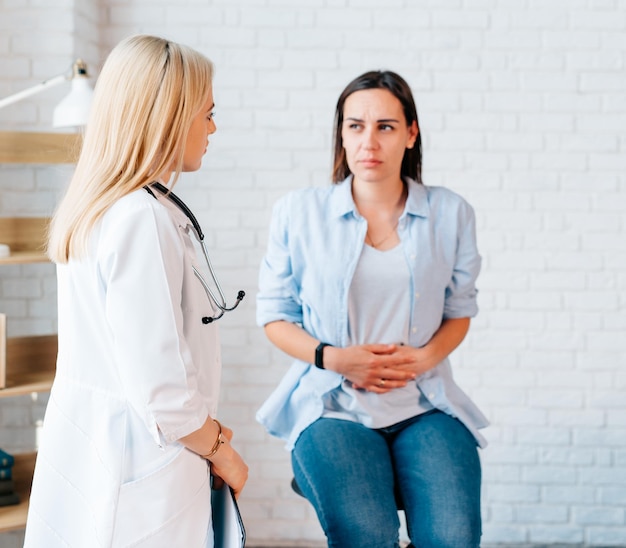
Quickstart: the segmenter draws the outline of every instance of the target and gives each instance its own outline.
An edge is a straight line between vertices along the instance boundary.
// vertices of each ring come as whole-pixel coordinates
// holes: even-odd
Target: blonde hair
[[[161,174],[174,169],[174,184],[182,169],[184,144],[193,119],[205,104],[212,84],[213,66],[210,60],[191,48],[155,36],[137,35],[123,40],[112,50],[103,66],[96,85],[89,122],[86,127],[81,153],[66,193],[53,216],[49,231],[47,252],[51,260],[57,263],[67,263],[70,258],[81,258],[86,252],[90,235],[96,223],[114,202],[152,181]]]

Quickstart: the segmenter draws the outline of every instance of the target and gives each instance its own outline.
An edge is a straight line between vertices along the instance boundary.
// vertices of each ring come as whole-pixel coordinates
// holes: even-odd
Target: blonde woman
[[[48,248],[50,258],[58,265],[59,347],[57,371],[46,413],[36,467],[25,537],[25,547],[213,547],[210,493],[211,470],[238,494],[247,480],[248,467],[230,443],[232,432],[216,420],[221,368],[217,323],[202,320],[219,316],[193,269],[198,266],[191,237],[193,232],[190,220],[168,196],[180,173],[197,170],[216,127],[213,118],[212,63],[197,51],[158,37],[142,35],[123,40],[109,55],[99,77],[81,154],[66,194],[52,220]]]

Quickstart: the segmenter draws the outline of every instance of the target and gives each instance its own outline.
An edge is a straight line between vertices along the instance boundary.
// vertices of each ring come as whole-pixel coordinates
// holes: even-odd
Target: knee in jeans
[[[415,539],[412,538],[413,544],[421,548],[479,548],[480,544],[480,534],[476,534],[476,531],[470,530],[465,530],[457,528],[447,528],[449,529],[433,530],[424,532]]]
[[[324,519],[323,527],[328,538],[330,546],[335,546],[343,548],[388,548],[399,546],[399,522],[394,524],[393,520],[384,522],[372,516],[365,516],[358,512],[336,512]]]

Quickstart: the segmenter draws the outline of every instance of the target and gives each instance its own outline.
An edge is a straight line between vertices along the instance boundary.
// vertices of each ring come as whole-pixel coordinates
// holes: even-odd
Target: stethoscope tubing
[[[231,307],[227,306],[226,299],[220,284],[214,271],[204,239],[204,234],[198,221],[193,213],[185,203],[175,194],[162,184],[158,182],[154,182],[144,187],[152,196],[156,198],[149,187],[153,187],[170,200],[184,213],[191,223],[194,231],[203,253],[212,279],[218,292],[217,297],[200,272],[193,266],[194,273],[202,285],[205,291],[220,312],[217,316],[207,317],[202,318],[203,323],[207,324],[220,318],[227,312],[234,310],[238,306],[245,295],[244,290],[239,290],[235,304]]]

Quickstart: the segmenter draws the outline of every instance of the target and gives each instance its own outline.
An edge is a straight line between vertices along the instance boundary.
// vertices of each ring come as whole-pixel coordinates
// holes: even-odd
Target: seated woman
[[[453,381],[448,355],[462,342],[477,311],[475,282],[482,262],[476,246],[474,210],[463,198],[446,188],[424,186],[421,180],[421,142],[415,103],[407,82],[391,71],[372,71],[355,78],[338,99],[335,118],[333,186],[294,191],[278,201],[273,211],[267,251],[261,267],[256,315],[271,342],[296,360],[256,417],[270,433],[286,440],[299,489],[314,506],[330,547],[381,548],[400,545],[396,494],[404,509],[411,543],[421,548],[478,548],[481,534],[480,496],[481,470],[477,447],[485,443],[477,430],[488,425],[485,417]]]

